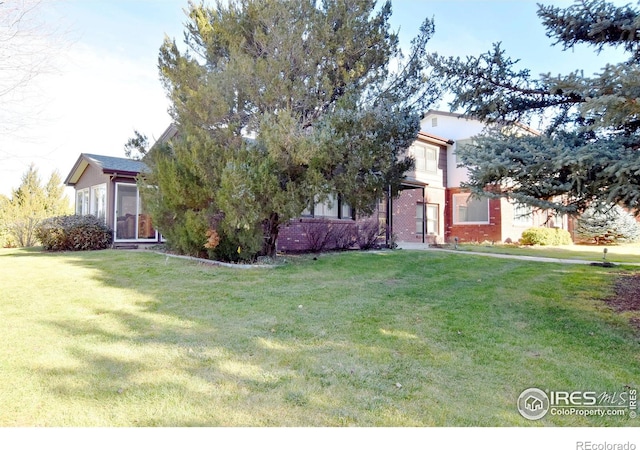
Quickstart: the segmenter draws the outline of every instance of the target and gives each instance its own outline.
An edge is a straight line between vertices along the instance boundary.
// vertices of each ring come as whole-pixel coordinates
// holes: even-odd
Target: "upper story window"
[[[469,193],[453,194],[453,222],[456,224],[489,224],[489,198],[479,198],[471,197]]]
[[[437,172],[438,164],[437,158],[438,156],[438,148],[424,145],[422,144],[415,144],[411,147],[415,162],[416,171],[435,173]]]

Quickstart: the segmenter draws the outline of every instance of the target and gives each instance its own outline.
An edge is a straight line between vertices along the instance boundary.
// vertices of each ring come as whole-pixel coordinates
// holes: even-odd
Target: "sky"
[[[63,181],[82,152],[124,157],[124,144],[137,130],[147,135],[153,143],[170,124],[169,103],[158,76],[157,55],[165,35],[182,42],[187,0],[43,0],[26,15],[16,41],[18,49],[29,49],[31,57],[42,63],[34,77],[20,88],[0,97],[0,194],[10,196],[30,164],[34,164],[44,181],[57,169]],[[614,58],[621,58],[620,54],[597,54],[587,47],[564,52],[548,38],[536,14],[536,1],[526,0],[393,0],[392,28],[399,31],[402,45],[407,46],[426,16],[434,19],[436,31],[428,49],[445,56],[478,55],[491,49],[493,43],[500,42],[510,57],[521,60],[521,67],[530,69],[532,74],[546,73],[559,74],[581,69],[590,76]],[[0,20],[4,6],[35,0],[5,0],[0,6]],[[563,7],[570,6],[571,0],[542,2]],[[0,93],[5,75],[0,60]],[[441,103],[433,109],[449,110],[447,103]]]

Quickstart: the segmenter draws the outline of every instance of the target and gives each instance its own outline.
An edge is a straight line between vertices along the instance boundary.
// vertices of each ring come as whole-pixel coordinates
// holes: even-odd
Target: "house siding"
[[[459,242],[481,242],[485,241],[498,242],[502,242],[502,225],[501,202],[499,199],[489,199],[489,224],[455,224],[453,214],[453,194],[466,193],[465,189],[457,188],[449,188],[446,193],[445,213],[447,226],[446,227],[445,238],[447,242],[453,242],[457,236]]]
[[[393,215],[392,224],[392,231],[395,235],[396,239],[401,242],[422,242],[423,238],[422,234],[417,233],[416,225],[417,221],[416,212],[416,207],[424,205],[424,198],[422,195],[422,188],[415,188],[402,190],[398,198],[393,199],[392,206]]]
[[[342,236],[347,235],[356,236],[356,231],[357,221],[346,219],[320,218],[303,217],[301,218],[293,219],[281,227],[277,242],[277,247],[278,251],[289,252],[303,252],[314,248],[314,245],[319,245],[318,242],[324,240],[326,241],[322,248],[315,248],[318,250],[327,250],[334,249],[339,246],[336,237],[336,232]],[[331,234],[327,236],[328,230],[331,230]]]
[[[91,187],[96,185],[108,183],[109,185],[109,176],[104,174],[100,169],[95,167],[92,165],[88,165],[82,174],[75,186],[76,191]]]

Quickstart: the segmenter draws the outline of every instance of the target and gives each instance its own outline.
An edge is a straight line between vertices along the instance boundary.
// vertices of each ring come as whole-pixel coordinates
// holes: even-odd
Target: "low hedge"
[[[45,220],[41,223],[36,231],[37,238],[46,250],[59,251],[94,250],[105,249],[112,245],[113,239],[113,233],[111,229],[107,227],[101,219],[91,215],[80,216],[76,215],[69,216],[59,216],[50,218]]]
[[[556,228],[534,227],[524,230],[520,241],[521,245],[545,245],[549,246],[564,245],[569,245],[573,243],[570,233],[566,230]]]

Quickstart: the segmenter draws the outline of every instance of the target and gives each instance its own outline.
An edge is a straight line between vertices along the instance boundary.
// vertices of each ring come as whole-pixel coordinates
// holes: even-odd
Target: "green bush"
[[[534,227],[523,231],[520,241],[521,245],[546,245],[550,246],[563,245],[569,245],[573,243],[569,232],[563,229],[555,228]]]
[[[46,219],[39,225],[36,231],[36,236],[46,250],[59,251],[96,250],[108,248],[112,244],[113,238],[113,231],[107,227],[101,219],[91,215],[80,216],[76,215],[69,216],[59,216]]]

